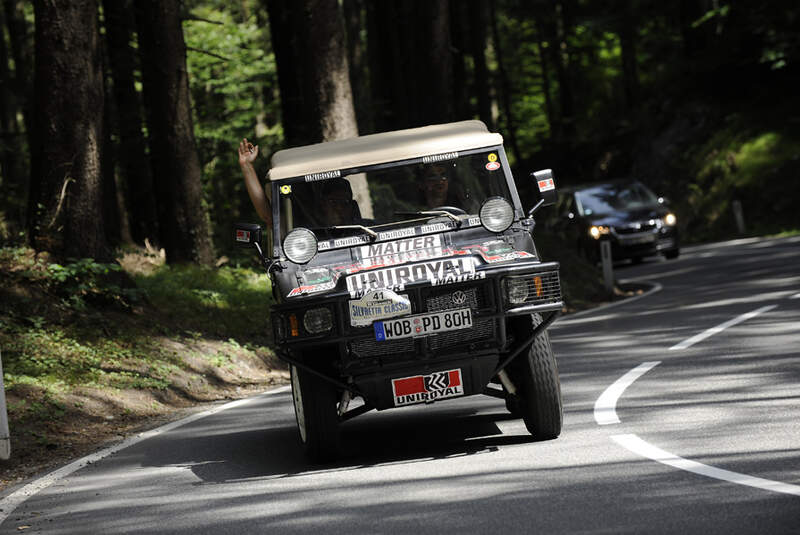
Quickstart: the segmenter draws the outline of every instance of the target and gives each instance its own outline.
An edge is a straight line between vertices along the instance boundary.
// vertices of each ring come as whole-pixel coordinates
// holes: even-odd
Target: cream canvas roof
[[[489,132],[483,121],[471,120],[381,133],[282,150],[277,152],[272,156],[269,174],[270,180],[277,180],[304,175],[416,158],[426,156],[493,146],[502,144],[502,135]]]

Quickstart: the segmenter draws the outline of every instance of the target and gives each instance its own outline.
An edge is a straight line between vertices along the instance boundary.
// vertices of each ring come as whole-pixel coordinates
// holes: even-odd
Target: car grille
[[[364,358],[390,354],[396,354],[411,353],[415,350],[414,343],[414,339],[409,338],[394,340],[390,340],[379,342],[370,338],[353,341],[350,346],[353,356],[357,358]]]
[[[434,350],[438,349],[477,341],[490,339],[494,337],[494,321],[490,318],[479,319],[475,318],[471,329],[466,329],[454,331],[448,331],[432,336],[428,339],[429,347]]]
[[[423,298],[425,302],[425,310],[429,312],[435,312],[452,309],[462,308],[481,309],[486,307],[486,300],[485,289],[481,286],[476,286],[469,288],[463,288],[440,290],[432,292]]]
[[[655,221],[649,222],[642,222],[638,224],[634,224],[633,226],[615,226],[614,229],[616,233],[620,235],[640,233],[640,232],[651,231],[657,228]]]

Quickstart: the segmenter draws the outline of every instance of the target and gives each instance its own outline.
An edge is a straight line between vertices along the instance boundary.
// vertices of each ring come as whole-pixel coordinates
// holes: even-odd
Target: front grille
[[[395,354],[410,353],[414,351],[414,339],[410,338],[399,339],[395,340],[379,341],[367,338],[353,341],[350,346],[353,356],[357,358],[365,358],[391,354]]]
[[[633,226],[623,227],[625,226],[619,226],[613,227],[616,233],[621,235],[628,234],[632,234],[654,230],[657,226],[655,222],[643,222]]]
[[[443,332],[429,338],[429,347],[434,350],[446,347],[463,344],[476,341],[492,339],[494,336],[494,320],[490,318],[478,319],[480,318],[472,318],[474,319],[472,328]]]
[[[542,305],[556,303],[562,301],[560,286],[560,281],[558,271],[553,272],[537,273],[513,278],[515,281],[521,279],[525,281],[527,286],[527,296],[524,302],[511,305],[511,306],[534,305]]]
[[[486,298],[484,286],[474,286],[467,288],[463,288],[436,290],[432,292],[423,298],[425,302],[425,310],[429,312],[435,312],[452,309],[465,308],[469,308],[473,310],[486,308]]]

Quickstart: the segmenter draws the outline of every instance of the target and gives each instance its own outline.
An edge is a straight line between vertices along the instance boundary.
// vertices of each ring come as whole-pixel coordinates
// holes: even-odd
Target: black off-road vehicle
[[[505,399],[508,410],[522,417],[529,432],[538,440],[558,437],[562,424],[562,403],[557,366],[546,330],[562,309],[558,263],[540,261],[532,236],[535,224],[532,215],[540,207],[555,202],[554,183],[549,169],[532,174],[542,198],[528,213],[522,207],[499,134],[489,132],[481,121],[468,121],[371,135],[279,151],[273,157],[269,174],[272,204],[271,258],[262,254],[260,226],[238,223],[234,239],[242,245],[255,247],[271,277],[276,303],[271,314],[279,356],[290,365],[293,397],[300,438],[310,459],[323,462],[337,456],[340,423],[365,412],[481,394]]]

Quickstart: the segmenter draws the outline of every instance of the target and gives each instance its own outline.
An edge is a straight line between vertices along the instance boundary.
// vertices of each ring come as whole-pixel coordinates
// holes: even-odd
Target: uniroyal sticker
[[[250,240],[250,233],[249,231],[241,230],[237,230],[236,233],[236,241],[241,242],[249,242]]]
[[[341,170],[331,171],[308,174],[304,175],[305,182],[309,182],[320,181],[335,178],[341,177]]]
[[[554,182],[552,178],[548,179],[540,180],[538,182],[538,188],[540,192],[542,192],[555,189]]]
[[[470,217],[467,221],[468,226],[472,227],[473,226],[477,226],[481,225],[480,217]]]
[[[486,164],[485,167],[488,171],[495,171],[499,169],[501,167],[500,163],[495,161],[491,161]]]
[[[349,301],[350,323],[353,326],[366,326],[371,325],[373,321],[380,319],[386,319],[406,315],[411,313],[411,306],[410,301],[407,295],[400,295],[390,290],[378,290],[368,292],[361,298]]]
[[[435,224],[421,226],[420,229],[423,234],[435,232],[449,231],[453,228],[450,224],[442,223],[433,223]]]
[[[421,375],[402,378],[392,379],[392,387],[395,406],[403,406],[421,403],[431,403],[435,401],[464,395],[461,368],[433,373],[428,375]]]
[[[391,231],[381,232],[378,233],[378,240],[385,240],[402,238],[416,235],[416,229],[412,227],[408,228]]]
[[[409,284],[423,282],[430,282],[433,286],[486,278],[484,272],[475,272],[475,260],[471,257],[447,259],[357,273],[347,277],[347,288],[353,298],[370,290],[383,289],[402,290]]]
[[[448,153],[439,154],[435,155],[425,156],[422,159],[423,163],[432,163],[437,162],[454,159],[457,159],[459,155],[458,152],[452,152]]]

